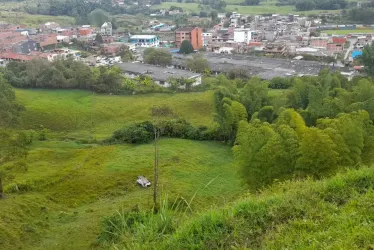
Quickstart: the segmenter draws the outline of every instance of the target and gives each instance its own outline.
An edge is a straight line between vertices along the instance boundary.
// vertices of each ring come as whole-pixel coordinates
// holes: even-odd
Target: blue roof
[[[362,51],[358,50],[354,51],[352,53],[352,58],[355,58],[362,55],[364,53]]]

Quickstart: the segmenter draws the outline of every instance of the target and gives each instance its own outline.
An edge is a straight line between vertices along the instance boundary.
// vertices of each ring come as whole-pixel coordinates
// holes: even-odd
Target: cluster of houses
[[[74,39],[77,41],[86,42],[91,48],[109,56],[115,56],[124,46],[133,51],[136,46],[153,47],[159,46],[160,42],[158,36],[152,35],[137,35],[129,36],[123,33],[118,33],[114,34],[111,22],[106,22],[99,28],[92,27],[89,25],[85,25],[78,27],[64,27],[55,22],[48,22],[37,28],[29,28],[23,25],[0,24],[0,65],[4,65],[9,61],[29,61],[35,58],[43,58],[50,61],[72,57],[76,60],[80,60],[81,55],[80,51],[64,48],[71,44]],[[95,41],[100,33],[102,41]]]
[[[372,35],[328,35],[323,33],[320,19],[312,19],[295,15],[279,15],[247,16],[234,12],[229,15],[222,13],[217,15],[219,22],[209,30],[194,26],[177,28],[173,25],[154,20],[149,23],[149,28],[142,33],[133,35],[126,33],[114,32],[111,22],[105,22],[99,29],[88,25],[76,27],[64,27],[54,22],[48,22],[35,29],[20,25],[0,24],[0,66],[4,66],[10,60],[28,61],[34,58],[43,58],[49,61],[60,59],[72,58],[76,60],[83,60],[80,51],[65,48],[74,41],[86,42],[91,50],[100,51],[100,57],[94,56],[84,59],[91,66],[120,64],[126,74],[130,76],[141,74],[152,76],[156,82],[165,87],[169,85],[167,80],[170,76],[184,78],[196,79],[196,84],[201,83],[201,76],[188,71],[184,68],[186,58],[180,58],[174,53],[172,69],[159,71],[157,67],[138,63],[122,63],[119,54],[124,47],[134,52],[140,47],[169,47],[171,52],[177,52],[184,40],[189,40],[195,51],[200,50],[207,51],[206,56],[213,73],[227,72],[228,70],[241,68],[251,75],[255,75],[265,79],[280,76],[317,74],[324,66],[319,63],[299,62],[306,54],[318,57],[334,57],[343,56],[346,61],[352,61],[361,54],[363,46],[372,43]],[[271,59],[251,57],[251,61],[256,63],[252,65],[246,58],[253,56],[257,51],[267,55],[281,55],[293,56],[291,61],[275,61]],[[163,33],[168,34],[169,41],[163,41],[159,38]],[[216,57],[211,55],[218,55],[222,57]],[[100,41],[97,40],[100,33]],[[244,57],[238,57],[241,53]]]

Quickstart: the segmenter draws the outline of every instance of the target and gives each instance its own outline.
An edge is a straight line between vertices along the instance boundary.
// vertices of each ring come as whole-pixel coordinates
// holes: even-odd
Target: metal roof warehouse
[[[172,68],[159,67],[157,66],[140,63],[137,63],[125,62],[117,65],[124,71],[124,72],[136,75],[145,75],[149,76],[155,81],[165,82],[170,78],[181,78],[192,79],[196,78],[201,77],[201,75],[190,71]]]

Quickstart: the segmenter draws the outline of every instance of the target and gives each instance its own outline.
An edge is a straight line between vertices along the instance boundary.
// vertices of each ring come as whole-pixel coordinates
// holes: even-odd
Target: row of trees
[[[238,131],[234,148],[234,155],[242,170],[243,175],[251,187],[258,188],[270,184],[276,179],[283,180],[294,177],[303,177],[307,176],[320,177],[333,173],[341,167],[352,167],[358,164],[372,164],[374,159],[374,128],[367,112],[361,111],[343,114],[333,119],[327,118],[319,119],[316,127],[307,127],[301,115],[293,109],[287,109],[282,112],[274,125],[256,119],[250,122],[241,121],[238,126]]]
[[[374,21],[374,9],[366,8],[355,8],[348,11],[348,19],[352,21],[361,23],[366,24],[372,24]]]
[[[99,2],[89,1],[67,0],[48,0],[48,1],[34,5],[29,5],[25,7],[25,11],[31,14],[36,14],[58,16],[71,16],[75,18],[77,24],[85,24],[89,23],[97,26],[102,25],[102,23],[110,19],[108,13],[113,14],[119,14],[124,13],[124,9],[117,6],[113,6],[111,0],[97,1]],[[110,21],[114,22],[114,19]]]
[[[343,9],[347,7],[348,3],[346,0],[297,0],[295,3],[296,9],[299,11],[303,11],[316,9],[325,10],[332,10]]]
[[[95,68],[90,67],[80,62],[69,60],[58,60],[51,63],[43,60],[36,59],[30,62],[10,62],[7,66],[4,72],[4,76],[12,86],[23,88],[42,88],[65,89],[86,89],[98,92],[110,93],[116,93],[120,91],[123,84],[123,79],[121,75],[122,71],[116,67],[107,68],[103,67]]]
[[[374,85],[371,78],[356,77],[351,82],[338,73],[333,73],[325,70],[315,77],[296,77],[292,79],[274,79],[270,82],[262,81],[257,78],[253,78],[248,81],[230,80],[223,76],[219,76],[213,80],[218,87],[214,95],[216,131],[221,136],[215,136],[234,144],[234,152],[236,159],[242,170],[243,176],[251,187],[258,188],[270,184],[276,179],[282,180],[296,176],[301,177],[309,176],[318,177],[333,173],[342,167],[354,166],[358,164],[370,164],[374,162]],[[274,86],[291,87],[286,97],[271,97],[268,92],[270,83]]]
[[[53,62],[49,62],[42,60],[34,60],[30,62],[10,62],[5,69],[2,69],[5,80],[15,87],[24,88],[39,88],[62,89],[77,89],[90,90],[99,93],[128,94],[161,93],[180,91],[193,91],[193,81],[188,79],[171,78],[167,80],[171,84],[170,88],[161,87],[154,82],[149,76],[143,75],[138,76],[132,79],[123,76],[121,69],[115,66],[111,67],[90,67],[81,62],[70,60],[58,60]],[[166,50],[154,49],[148,49],[145,53],[145,61],[157,65],[170,65],[171,57],[170,53]]]

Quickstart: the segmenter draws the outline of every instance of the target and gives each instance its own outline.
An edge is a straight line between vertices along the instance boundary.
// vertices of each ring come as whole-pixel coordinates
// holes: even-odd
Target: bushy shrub
[[[148,121],[143,122],[135,124],[132,124],[114,132],[111,138],[108,139],[104,141],[104,142],[112,144],[119,143],[134,143],[132,144],[141,143],[146,143],[152,140],[153,136],[153,132],[154,128],[152,123]]]
[[[172,119],[158,122],[157,127],[160,132],[160,136],[164,137],[197,140],[213,140],[217,139],[217,134],[215,130],[209,130],[206,126],[195,127],[186,121],[182,119]],[[132,124],[114,132],[112,136],[104,141],[104,143],[114,144],[121,143],[146,143],[150,142],[153,138],[154,134],[154,124],[149,121],[144,121],[146,122]]]
[[[292,82],[291,79],[287,78],[276,77],[272,79],[269,84],[268,87],[272,89],[287,89],[291,87],[292,86]]]

